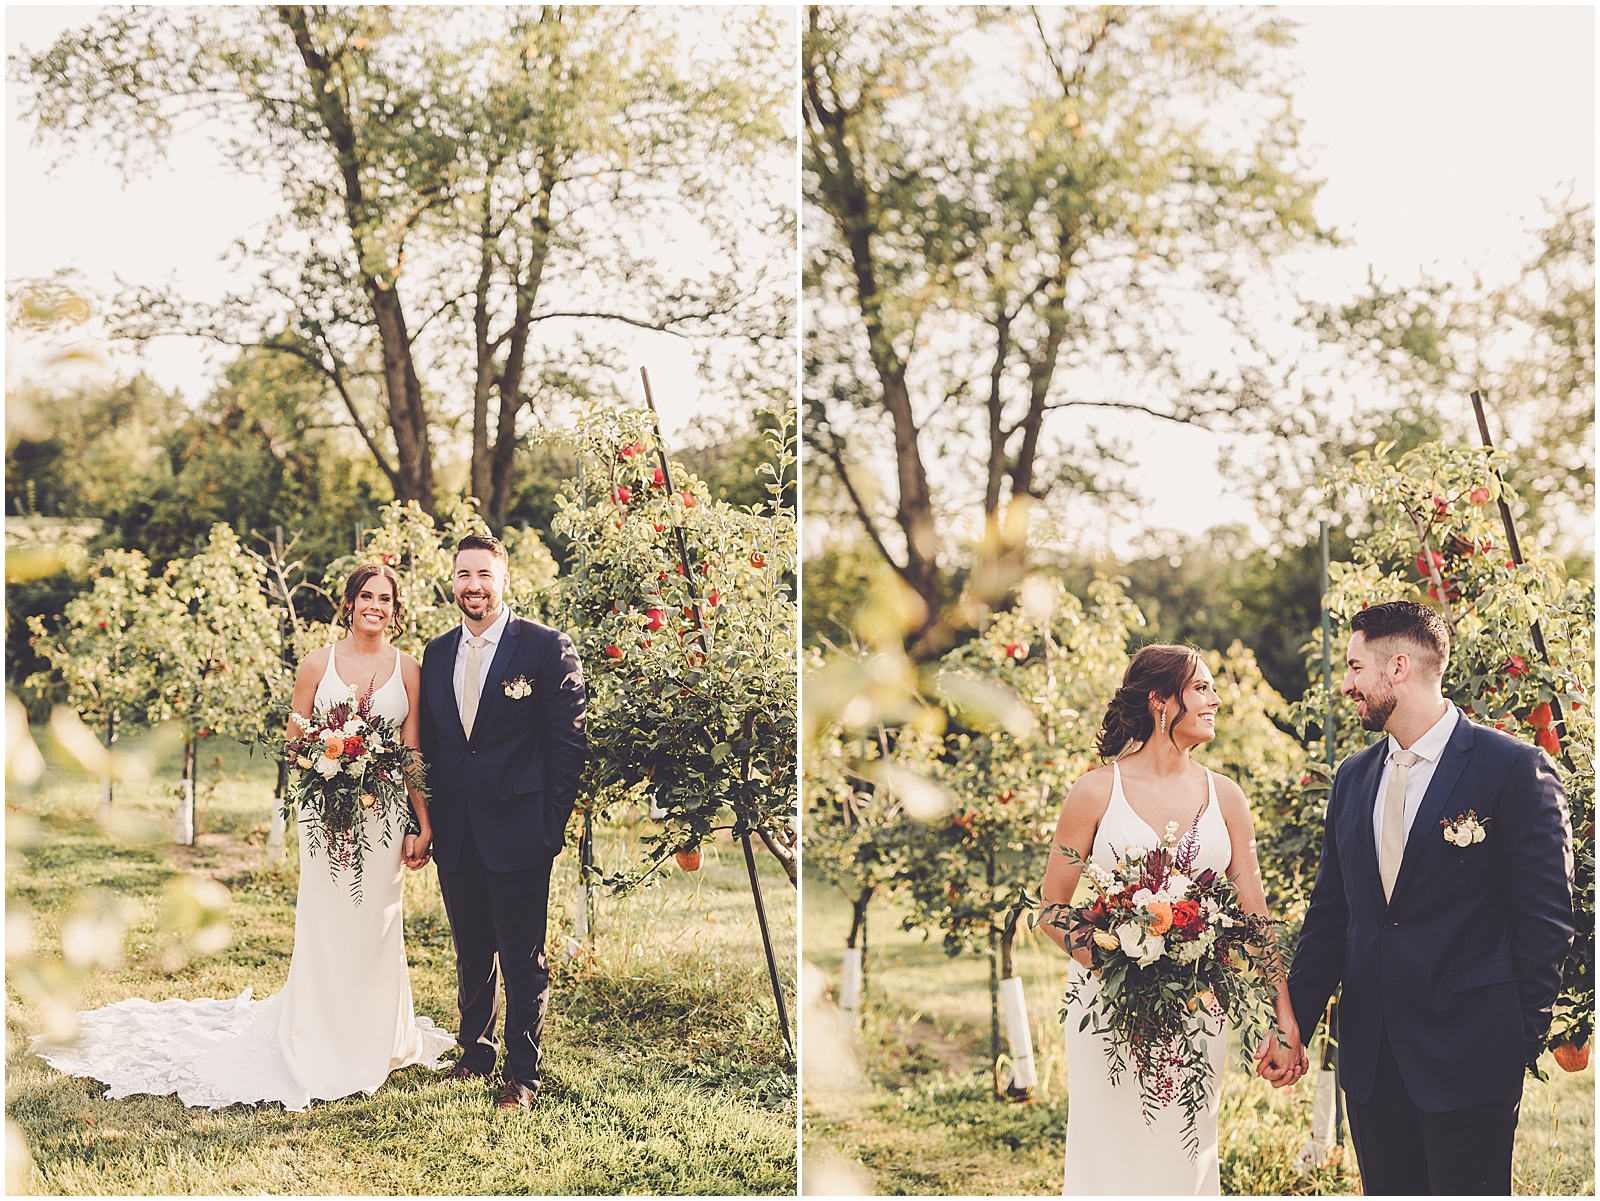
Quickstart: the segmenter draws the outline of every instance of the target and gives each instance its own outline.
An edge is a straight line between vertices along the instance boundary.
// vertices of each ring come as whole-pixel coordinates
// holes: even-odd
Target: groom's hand
[[[1257,1074],[1271,1083],[1275,1089],[1293,1086],[1308,1069],[1308,1056],[1296,1033],[1287,1036],[1275,1030],[1264,1039],[1257,1056]]]
[[[431,839],[425,842],[420,835],[407,834],[402,842],[402,859],[406,866],[412,870],[418,870],[427,865],[431,857]]]

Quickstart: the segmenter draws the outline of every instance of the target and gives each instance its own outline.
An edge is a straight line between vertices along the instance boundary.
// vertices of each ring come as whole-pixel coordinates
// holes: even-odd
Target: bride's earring
[[[1165,710],[1163,708],[1160,713],[1160,733],[1165,736],[1166,730],[1166,725],[1167,719]]]

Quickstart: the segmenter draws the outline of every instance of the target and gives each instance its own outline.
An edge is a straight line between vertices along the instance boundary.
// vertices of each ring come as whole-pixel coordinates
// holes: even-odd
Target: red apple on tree
[[[702,850],[698,847],[687,850],[681,850],[675,853],[675,859],[679,867],[685,871],[697,871],[701,868],[703,859]]]
[[[1579,1047],[1570,1042],[1563,1041],[1555,1044],[1550,1048],[1557,1065],[1569,1073],[1582,1071],[1588,1066],[1590,1058],[1590,1047],[1586,1044]]]

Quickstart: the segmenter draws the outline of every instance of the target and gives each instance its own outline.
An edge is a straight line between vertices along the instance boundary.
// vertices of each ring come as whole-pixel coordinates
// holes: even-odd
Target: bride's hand
[[[431,828],[424,826],[419,834],[405,836],[402,846],[402,856],[406,866],[413,870],[418,870],[427,865],[431,857]]]
[[[1272,1029],[1263,1041],[1257,1056],[1257,1074],[1271,1083],[1275,1089],[1293,1086],[1308,1069],[1308,1055],[1301,1041],[1297,1025],[1290,1020]]]

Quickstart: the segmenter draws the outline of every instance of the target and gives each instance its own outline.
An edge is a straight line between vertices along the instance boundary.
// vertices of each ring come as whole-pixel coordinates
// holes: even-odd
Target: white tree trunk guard
[[[853,1014],[859,1009],[861,993],[862,973],[862,949],[847,947],[844,951],[842,983],[840,993],[840,1009]]]
[[[1014,976],[1000,981],[1000,997],[1002,1004],[1003,1020],[1012,1062],[1011,1085],[1019,1089],[1032,1089],[1037,1082],[1029,1023],[1022,979]]]

